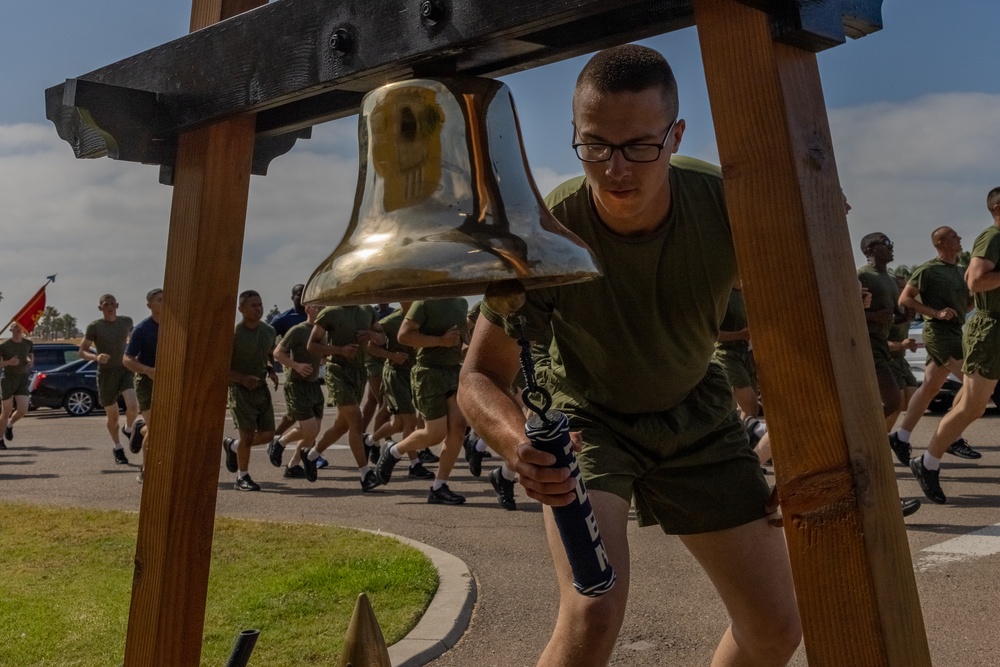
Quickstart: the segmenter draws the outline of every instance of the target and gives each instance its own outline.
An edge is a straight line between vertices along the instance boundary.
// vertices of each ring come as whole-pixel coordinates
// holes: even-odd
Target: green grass
[[[223,667],[239,630],[255,628],[261,631],[250,665],[274,666],[336,663],[358,594],[367,592],[388,645],[398,641],[416,624],[438,586],[437,572],[423,553],[385,537],[336,527],[295,524],[264,523],[216,518],[201,665]],[[138,516],[134,514],[0,503],[0,665],[7,667],[104,667],[122,664],[130,600]]]

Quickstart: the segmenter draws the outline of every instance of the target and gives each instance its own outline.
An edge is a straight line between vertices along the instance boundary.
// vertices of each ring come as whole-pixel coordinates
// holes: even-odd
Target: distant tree
[[[901,264],[887,271],[892,275],[898,277],[902,277],[908,281],[916,266]]]
[[[50,340],[56,337],[58,327],[57,323],[60,318],[60,314],[58,310],[51,306],[46,306],[40,319],[36,327],[35,333],[36,337],[45,340]]]
[[[57,328],[59,336],[66,339],[75,338],[80,333],[76,327],[77,319],[73,316],[67,313],[58,318],[57,323]]]
[[[279,308],[275,303],[265,317],[265,322],[269,324],[271,323],[273,319],[281,313]]]
[[[967,250],[958,254],[957,260],[957,264],[964,266],[969,266],[971,262],[971,252]]]

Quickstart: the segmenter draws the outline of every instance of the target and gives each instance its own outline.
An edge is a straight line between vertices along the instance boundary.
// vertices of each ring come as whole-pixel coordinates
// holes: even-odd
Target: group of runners
[[[541,503],[560,593],[558,620],[538,665],[606,665],[624,619],[630,581],[628,527],[632,506],[640,526],[655,525],[680,539],[709,576],[731,617],[710,663],[715,667],[786,665],[801,641],[801,627],[784,538],[768,519],[774,509],[762,467],[769,437],[758,416],[760,402],[751,376],[726,375],[726,358],[750,360],[748,326],[739,312],[737,264],[718,167],[676,155],[686,128],[671,67],[661,55],[643,46],[627,45],[601,51],[589,60],[577,80],[572,103],[573,146],[585,174],[558,187],[545,200],[554,215],[592,249],[604,275],[600,280],[529,291],[518,324],[483,303],[463,360],[469,318],[464,298],[404,303],[393,313],[366,306],[295,308],[266,324],[259,293],[240,293],[228,398],[238,436],[223,441],[225,464],[240,491],[259,489],[249,475],[250,447],[266,446],[271,464],[285,467],[284,476],[315,481],[325,448],[347,434],[362,492],[390,484],[396,467],[406,456],[410,477],[433,479],[429,503],[459,504],[465,500],[446,484],[464,443],[472,474],[479,474],[486,442],[505,462],[490,474],[502,505],[516,478],[525,494]],[[944,451],[970,454],[956,445],[966,425],[980,414],[1000,372],[1000,188],[987,196],[993,223],[977,240],[963,281],[975,298],[976,313],[960,332],[968,297],[957,284],[953,258],[957,236],[938,229],[932,237],[941,262],[921,266],[901,292],[885,271],[893,246],[884,234],[867,235],[860,244],[870,266],[858,272],[888,429],[901,405],[901,388],[889,374],[888,330],[904,307],[923,314],[929,358],[927,391],[963,358],[964,388],[952,411],[941,421],[926,453],[911,459],[907,441],[926,395],[913,393],[904,425],[891,436],[892,450],[912,469],[929,499],[945,502],[936,476]],[[568,467],[552,468],[555,458],[527,442],[524,410],[512,389],[520,372],[521,334],[544,349],[535,377],[551,394],[553,407],[567,416],[587,492],[617,584],[598,598],[579,594],[551,509],[575,502],[578,486]],[[155,360],[133,348],[141,323],[126,346],[121,365],[152,380]],[[270,397],[277,384],[274,360],[285,366],[286,417],[276,426]],[[321,417],[327,400],[337,406],[337,420],[321,433]],[[428,448],[442,442],[436,473],[427,472]],[[144,430],[126,398],[126,430]],[[99,329],[86,337],[104,355]],[[109,411],[109,431],[117,444],[117,427]],[[365,388],[376,385],[371,403],[364,403]],[[384,396],[385,414],[376,418],[379,395]],[[114,308],[101,299],[105,322]],[[480,437],[466,437],[466,421]],[[323,398],[322,366],[329,397]]]

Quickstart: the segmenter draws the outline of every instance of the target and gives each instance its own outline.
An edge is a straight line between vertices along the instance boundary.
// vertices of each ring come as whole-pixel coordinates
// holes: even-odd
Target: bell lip
[[[430,285],[394,288],[376,291],[368,290],[340,291],[336,288],[327,289],[315,288],[320,293],[313,296],[310,289],[312,280],[305,288],[301,302],[304,306],[311,305],[334,306],[363,305],[379,303],[407,302],[455,297],[482,296],[491,284],[512,280],[517,280],[529,291],[536,289],[549,288],[580,283],[602,278],[603,274],[599,271],[566,275],[542,276],[522,278],[499,277],[495,280],[487,280],[479,279]]]

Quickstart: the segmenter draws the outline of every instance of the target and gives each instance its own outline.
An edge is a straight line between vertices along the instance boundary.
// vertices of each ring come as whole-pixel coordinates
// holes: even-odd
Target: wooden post
[[[753,342],[773,444],[775,469],[809,662],[812,667],[927,666],[931,665],[876,384],[815,54],[773,41],[769,16],[734,0],[695,0],[695,11]]]
[[[203,628],[226,402],[227,378],[230,360],[256,118],[251,114],[195,130],[179,137],[164,281],[164,301],[149,438],[144,457],[145,468],[125,658],[127,667],[196,667],[200,662]],[[191,31],[265,3],[264,0],[193,0]]]

